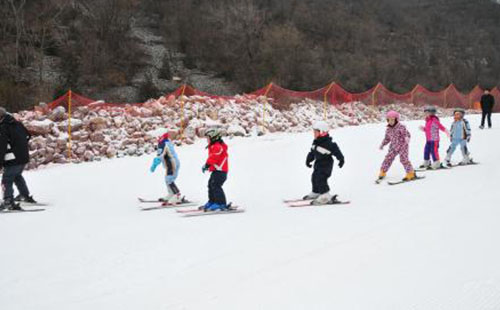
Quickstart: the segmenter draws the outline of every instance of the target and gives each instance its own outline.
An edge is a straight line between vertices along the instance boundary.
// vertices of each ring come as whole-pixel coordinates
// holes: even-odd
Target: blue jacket
[[[471,135],[471,130],[469,122],[465,119],[463,119],[458,121],[454,121],[451,126],[450,132],[451,136],[451,140],[469,140]]]
[[[157,155],[162,159],[162,163],[166,170],[166,175],[177,175],[180,167],[180,162],[176,152],[173,145],[170,140],[164,140],[158,143],[157,151]]]

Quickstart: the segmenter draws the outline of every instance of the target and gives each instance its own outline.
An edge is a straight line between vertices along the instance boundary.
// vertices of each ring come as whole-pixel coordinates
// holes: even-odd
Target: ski
[[[161,198],[155,199],[146,199],[138,197],[139,202],[144,203],[156,203],[163,202],[165,201]]]
[[[440,167],[433,169],[435,168],[421,168],[415,169],[416,172],[420,172],[433,171],[442,170],[451,169],[451,167],[449,166],[441,165]]]
[[[229,204],[229,209],[223,210],[211,211],[207,211],[203,210],[203,206],[193,209],[176,210],[176,212],[181,214],[184,216],[195,216],[212,215],[221,214],[236,213],[240,213],[246,211],[238,206],[235,206],[231,204]]]
[[[324,204],[313,204],[313,201],[315,200],[305,200],[287,203],[288,206],[291,207],[297,207],[316,206],[330,205],[343,204],[348,204],[351,202],[349,201],[341,201],[337,200],[337,195],[334,195],[331,202]]]
[[[314,199],[284,199],[283,202],[286,203],[292,203],[304,201],[311,201]]]
[[[242,213],[246,211],[243,209],[229,209],[231,210],[219,211],[210,211],[204,212],[206,211],[197,210],[197,212],[193,212],[185,213],[181,214],[185,217],[201,216],[210,215],[221,215],[225,214]]]
[[[422,179],[426,178],[424,177],[426,176],[418,176],[414,179],[410,180],[392,181],[391,181],[386,182],[390,185],[396,185],[400,184],[407,183],[415,181]]]
[[[0,214],[17,213],[32,212],[36,212],[45,211],[45,209],[41,208],[37,208],[39,209],[30,209],[12,210],[4,210],[0,211]]]
[[[48,205],[50,204],[41,202],[31,203],[22,201],[20,202],[21,206],[32,207],[30,206],[39,207],[50,206]]]
[[[469,162],[471,163],[463,164],[462,163],[454,164],[450,165],[450,167],[459,167],[464,166],[477,165],[480,163],[476,162]]]
[[[195,202],[183,202],[185,203],[173,204],[169,204],[163,203],[160,205],[155,206],[151,207],[141,207],[141,211],[146,211],[163,209],[167,209],[181,207],[185,207],[194,206],[198,204]]]
[[[336,202],[331,202],[324,204],[312,204],[311,202],[305,203],[300,203],[288,204],[288,207],[306,207],[323,206],[342,205],[346,205],[352,203],[349,201],[334,201]]]

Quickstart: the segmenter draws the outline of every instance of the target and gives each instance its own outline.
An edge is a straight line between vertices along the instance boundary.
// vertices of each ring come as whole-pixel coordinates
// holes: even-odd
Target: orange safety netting
[[[420,85],[415,86],[412,91],[402,94],[396,93],[388,89],[380,83],[365,92],[357,93],[350,92],[337,83],[332,83],[322,88],[311,91],[296,91],[285,89],[272,83],[267,86],[245,95],[262,96],[266,96],[274,99],[274,102],[277,107],[283,107],[295,102],[299,102],[305,98],[332,104],[339,104],[358,101],[370,105],[382,105],[402,103],[407,103],[420,106],[431,105],[444,108],[450,108],[459,107],[469,109],[480,109],[479,102],[484,91],[478,86],[477,86],[467,94],[461,93],[453,84],[443,90],[435,92],[431,91]],[[101,101],[96,101],[71,92],[71,107],[86,106],[98,108],[115,107],[129,105],[136,106],[140,106],[144,103],[105,103]],[[182,96],[204,96],[216,99],[220,98],[225,99],[231,99],[235,96],[223,96],[215,95],[200,91],[188,85],[183,85],[173,92],[165,96],[178,98]],[[47,105],[49,109],[53,109],[58,106],[69,107],[69,92]],[[490,92],[495,98],[495,103],[494,112],[500,112],[500,89],[494,88]]]

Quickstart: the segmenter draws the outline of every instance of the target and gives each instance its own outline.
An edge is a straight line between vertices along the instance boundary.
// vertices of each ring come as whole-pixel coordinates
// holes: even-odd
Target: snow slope
[[[311,133],[270,135],[256,138],[237,138],[229,140],[231,172],[225,187],[229,199],[247,208],[247,213],[191,218],[182,218],[172,210],[140,212],[137,196],[156,197],[164,190],[161,172],[151,175],[148,170],[152,157],[126,158],[74,165],[56,166],[25,173],[36,199],[52,203],[44,213],[0,214],[0,309],[205,309],[451,309],[500,309],[500,200],[498,191],[500,147],[500,129],[478,131],[478,116],[470,116],[474,134],[470,147],[474,158],[482,165],[456,168],[450,171],[428,172],[425,180],[393,187],[373,183],[385,152],[377,150],[385,129],[383,124],[339,129],[331,132],[347,158],[343,170],[335,169],[330,183],[341,198],[353,200],[351,205],[309,208],[285,208],[281,199],[300,197],[310,191],[310,170],[303,164],[312,139]],[[183,164],[178,186],[191,199],[205,202],[208,176],[200,173],[206,154],[204,142],[177,149]],[[407,123],[412,133],[411,159],[416,166],[421,162],[424,138],[418,127],[422,122]],[[395,179],[403,177],[403,167],[396,161],[388,176]],[[448,143],[444,141],[440,151],[443,156]],[[495,124],[500,123],[500,115],[494,115]],[[461,157],[457,149],[455,161]]]

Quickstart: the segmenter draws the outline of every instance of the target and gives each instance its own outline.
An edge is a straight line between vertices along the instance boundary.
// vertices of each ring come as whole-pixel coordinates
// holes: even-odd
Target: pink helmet
[[[399,121],[400,119],[400,114],[397,112],[393,110],[389,111],[388,111],[386,115],[386,118],[394,118]]]

